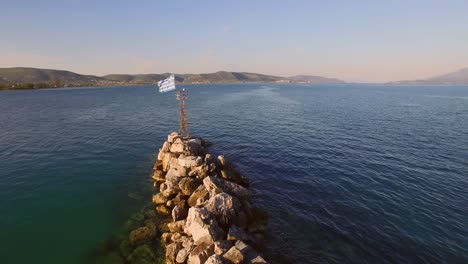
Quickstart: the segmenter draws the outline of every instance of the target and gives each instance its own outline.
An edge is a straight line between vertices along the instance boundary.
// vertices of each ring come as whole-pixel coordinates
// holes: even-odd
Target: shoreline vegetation
[[[253,206],[250,199],[249,179],[239,174],[233,165],[221,155],[216,159],[212,157],[208,150],[210,142],[197,137],[183,138],[173,131],[160,148],[151,178],[154,192],[151,203],[143,208],[140,213],[130,219],[125,233],[117,242],[118,247],[106,256],[111,263],[124,263],[135,264],[166,263],[173,264],[177,263],[198,264],[268,263],[262,255],[263,243],[266,235],[268,215],[264,209]]]
[[[142,85],[157,85],[158,82],[168,77],[171,73],[153,74],[111,74],[102,76],[88,75],[83,75],[68,71],[20,67],[13,68],[0,68],[0,90],[16,90],[77,87],[104,87],[119,86]],[[339,79],[310,75],[300,75],[285,77],[246,72],[237,72],[220,71],[212,73],[192,74],[175,74],[176,83],[187,84],[219,84],[242,83],[288,83],[311,84],[353,84]],[[369,84],[402,85],[468,85],[468,67],[448,74],[441,75],[426,79],[389,82],[385,83],[365,83]]]
[[[171,73],[155,74],[112,74],[103,76],[83,75],[68,71],[31,68],[17,67],[19,68],[0,68],[0,90],[42,89],[47,88],[116,86],[139,85],[155,85],[160,81],[168,77]],[[289,77],[285,77],[245,72],[235,72],[219,71],[214,73],[194,74],[175,74],[176,82],[185,84],[240,83],[345,83],[343,81],[336,79],[317,76],[301,75]]]

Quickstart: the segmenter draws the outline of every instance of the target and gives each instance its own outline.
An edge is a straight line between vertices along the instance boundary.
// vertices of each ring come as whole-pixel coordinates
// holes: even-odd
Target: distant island
[[[420,85],[455,85],[468,84],[468,67],[467,67],[451,73],[440,75],[426,79],[416,80],[408,80],[393,82],[388,83],[390,84],[397,84]]]
[[[0,89],[36,89],[47,88],[70,87],[105,86],[130,85],[155,85],[159,81],[168,77],[171,73],[153,74],[112,74],[103,76],[83,75],[68,71],[60,70],[45,69],[21,67],[13,68],[0,68]],[[318,76],[300,75],[289,77],[282,77],[255,73],[218,71],[214,73],[192,74],[175,74],[177,82],[187,84],[237,83],[310,83],[314,84],[331,83],[345,83],[342,80]]]

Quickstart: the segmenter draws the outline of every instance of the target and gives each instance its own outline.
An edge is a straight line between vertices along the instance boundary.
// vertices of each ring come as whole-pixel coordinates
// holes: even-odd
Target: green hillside
[[[286,78],[281,77],[266,75],[254,73],[238,72],[234,72],[220,71],[219,72],[203,74],[194,74],[184,79],[184,83],[224,83],[247,82],[273,82],[281,80]]]
[[[5,83],[10,84],[40,83],[59,84],[93,84],[98,82],[103,79],[97,76],[87,75],[82,75],[74,73],[69,71],[59,70],[44,69],[28,68],[19,67],[15,68],[0,68],[0,77]]]
[[[155,74],[111,74],[100,77],[92,75],[83,75],[68,71],[60,70],[43,69],[20,67],[15,68],[0,68],[0,89],[26,89],[37,88],[60,87],[87,86],[104,86],[127,85],[145,84],[154,85],[159,81],[168,77],[171,73]],[[190,84],[205,83],[231,83],[254,82],[258,83],[265,82],[298,82],[321,83],[340,83],[344,81],[316,76],[308,76],[302,75],[289,78],[255,73],[218,71],[214,73],[190,74],[175,74],[175,78],[177,82]]]

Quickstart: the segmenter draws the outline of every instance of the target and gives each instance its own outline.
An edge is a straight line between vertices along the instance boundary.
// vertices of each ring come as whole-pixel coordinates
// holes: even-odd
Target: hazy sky
[[[321,75],[340,78],[351,81],[385,81],[422,78],[459,69],[468,66],[468,1],[442,0],[406,0],[278,1],[168,1],[100,1],[0,0],[0,67],[26,66],[69,70],[84,74],[133,73],[157,73],[166,72],[189,73],[212,72],[220,70],[237,71],[247,71],[286,76],[301,74]]]

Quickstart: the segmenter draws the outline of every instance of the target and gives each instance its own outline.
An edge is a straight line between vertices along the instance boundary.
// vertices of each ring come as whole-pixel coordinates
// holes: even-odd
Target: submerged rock
[[[156,233],[155,229],[148,227],[144,226],[136,229],[129,233],[129,240],[132,244],[143,243],[147,243],[151,242],[154,238],[156,234]]]
[[[156,261],[156,257],[153,251],[149,245],[145,244],[138,247],[128,256],[127,261],[132,264],[152,264]]]

